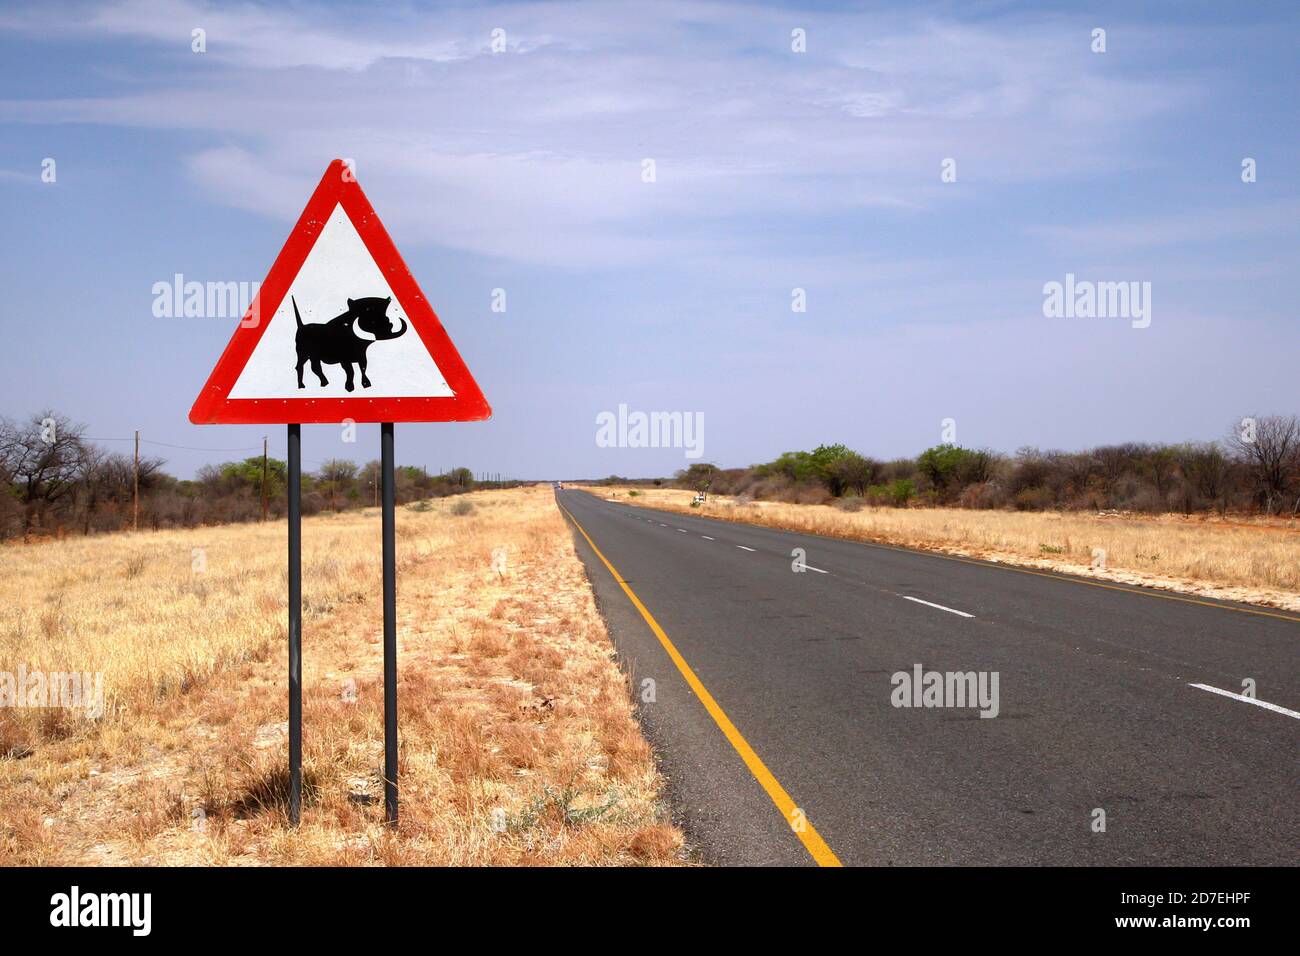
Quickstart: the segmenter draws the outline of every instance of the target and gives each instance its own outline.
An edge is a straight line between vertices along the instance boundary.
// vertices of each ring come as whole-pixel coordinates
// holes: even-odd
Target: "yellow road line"
[[[653,616],[568,509],[559,505],[630,599],[715,722],[784,817],[788,826],[792,824],[799,809],[790,796],[748,743],[679,652]],[[814,860],[821,866],[841,866],[840,861],[805,815],[801,829],[792,828]]]
[[[1198,605],[1300,623],[1300,617],[1249,608],[1237,607],[1220,603],[1164,593],[1134,586],[1126,586],[1086,580],[1056,572],[1035,570],[1000,562],[973,559],[920,548],[912,548],[850,537],[823,534],[717,516],[708,516],[708,520],[716,520],[796,535],[848,542],[877,548],[944,559],[977,566],[1039,576],[1065,582],[1113,590],[1135,595]],[[661,510],[648,505],[630,505],[646,510]]]

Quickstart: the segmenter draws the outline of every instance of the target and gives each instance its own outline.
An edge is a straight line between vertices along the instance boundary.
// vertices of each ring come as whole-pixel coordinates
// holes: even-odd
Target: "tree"
[[[895,479],[888,487],[888,493],[897,507],[905,507],[915,492],[915,486],[911,479]]]
[[[74,491],[86,458],[82,437],[85,427],[49,410],[35,414],[23,424],[0,419],[0,468],[11,483],[16,486],[23,510],[23,533],[27,533],[35,523],[42,523],[46,511],[54,504]]]
[[[835,472],[835,467],[838,462],[853,454],[844,444],[827,445],[823,444],[816,447],[809,457],[814,477],[826,485],[831,494],[838,497],[843,494],[843,486]]]
[[[1166,506],[1170,483],[1177,461],[1176,451],[1168,446],[1155,445],[1145,448],[1140,461],[1140,472],[1152,482],[1156,495],[1155,510],[1163,510]]]
[[[1092,453],[1086,452],[1062,456],[1059,463],[1071,489],[1077,494],[1087,491],[1090,482],[1094,475],[1100,471],[1100,462]]]
[[[472,489],[474,485],[473,475],[470,469],[465,467],[461,467],[451,469],[446,476],[447,481],[451,484],[463,489]]]
[[[1104,486],[1107,492],[1113,491],[1126,474],[1131,473],[1135,468],[1135,461],[1141,452],[1141,447],[1131,443],[1096,448],[1094,454],[1099,464]]]
[[[859,497],[865,496],[867,488],[878,481],[882,469],[878,462],[854,452],[850,452],[845,455],[832,461],[828,467],[829,474],[839,485],[842,490],[852,489]]]
[[[330,459],[321,464],[319,474],[323,481],[335,483],[343,483],[352,481],[357,474],[358,467],[353,461],[342,459]]]
[[[330,508],[336,508],[336,496],[341,493],[345,498],[350,498],[354,489],[353,484],[358,472],[358,466],[350,460],[336,458],[327,460],[321,463],[318,473],[320,480],[326,487]]]
[[[1045,455],[1036,448],[1023,447],[1016,452],[1016,463],[1011,475],[1009,491],[1014,496],[1026,490],[1045,487],[1051,475],[1051,468]]]
[[[917,470],[928,479],[939,492],[944,492],[957,476],[964,463],[967,454],[966,450],[951,444],[941,444],[927,449],[917,458]]]
[[[687,468],[678,472],[676,476],[677,481],[698,492],[707,494],[710,488],[721,472],[717,466],[709,463],[694,463]]]
[[[781,475],[794,482],[819,481],[825,483],[833,495],[842,494],[842,487],[832,470],[835,462],[853,453],[844,444],[824,445],[817,446],[812,452],[797,451],[784,453],[774,461],[765,465],[757,466],[755,470],[760,476]]]
[[[1218,502],[1221,510],[1226,510],[1228,485],[1231,474],[1231,464],[1218,443],[1213,442],[1181,444],[1176,450],[1179,468],[1188,483],[1195,493],[1213,505]]]
[[[84,533],[89,534],[94,528],[95,520],[101,504],[126,504],[133,499],[135,479],[138,472],[141,500],[147,504],[148,494],[165,475],[161,470],[165,462],[158,458],[141,458],[137,467],[132,457],[123,454],[109,452],[91,445],[83,445],[79,479],[80,521]]]
[[[778,475],[783,476],[794,482],[808,480],[815,477],[814,467],[811,455],[805,451],[783,452],[777,459],[767,464],[757,466],[755,470],[761,476]]]
[[[1234,427],[1228,435],[1228,445],[1246,466],[1255,484],[1258,493],[1265,503],[1266,513],[1271,514],[1275,503],[1280,503],[1291,488],[1300,483],[1300,420],[1295,416],[1266,416],[1244,420],[1254,427]],[[1300,510],[1300,499],[1295,506]]]

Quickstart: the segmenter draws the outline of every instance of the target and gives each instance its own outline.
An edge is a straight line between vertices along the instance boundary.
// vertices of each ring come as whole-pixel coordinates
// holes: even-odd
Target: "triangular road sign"
[[[386,422],[474,421],[489,418],[492,410],[346,164],[337,159],[331,163],[190,412],[190,420],[197,424]]]

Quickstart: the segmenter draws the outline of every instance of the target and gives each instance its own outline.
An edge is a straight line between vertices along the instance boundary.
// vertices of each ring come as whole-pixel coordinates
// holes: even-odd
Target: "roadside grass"
[[[617,487],[583,487],[583,491],[631,504],[801,532],[915,548],[1200,595],[1300,611],[1300,524],[1294,521],[1253,522],[1182,516],[1095,515],[1089,513],[993,511],[941,508],[838,507],[831,505],[802,505],[711,496],[703,506],[691,508],[692,491],[675,489],[630,489]]]
[[[378,510],[319,516],[304,520],[304,810],[299,830],[287,829],[285,528],[283,523],[101,536],[0,549],[0,670],[103,672],[105,713],[96,719],[74,710],[0,707],[0,864],[434,864],[674,864],[684,861],[682,835],[668,820],[659,776],[567,528],[548,487],[493,492],[399,508],[397,529],[401,823],[396,833],[383,826],[382,625]]]

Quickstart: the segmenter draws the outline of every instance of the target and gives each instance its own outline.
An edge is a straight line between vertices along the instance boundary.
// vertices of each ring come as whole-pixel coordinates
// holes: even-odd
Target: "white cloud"
[[[1138,161],[1133,142],[1140,125],[1186,105],[1196,85],[1134,78],[1084,58],[1087,31],[1063,17],[961,24],[924,15],[805,11],[711,3],[611,4],[548,3],[445,7],[434,17],[405,8],[354,10],[319,5],[294,8],[125,0],[40,26],[103,42],[143,41],[157,52],[148,77],[97,97],[0,101],[0,119],[27,122],[73,122],[210,133],[214,143],[185,157],[186,168],[214,200],[291,219],[329,158],[355,157],[363,184],[404,199],[381,207],[424,238],[471,252],[537,264],[600,267],[742,248],[754,215],[796,222],[858,209],[921,210],[958,194],[939,192],[939,160],[953,155],[963,175],[993,185],[1093,173]],[[788,34],[795,24],[808,30],[809,53],[791,53]],[[189,31],[199,25],[208,31],[208,54],[189,53]],[[0,29],[33,30],[39,19],[10,14]],[[505,29],[510,53],[488,51],[492,28]],[[641,183],[640,162],[648,156],[657,162],[658,182]]]

